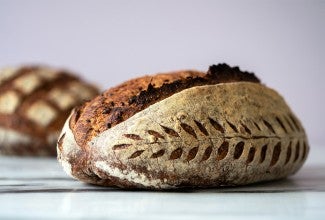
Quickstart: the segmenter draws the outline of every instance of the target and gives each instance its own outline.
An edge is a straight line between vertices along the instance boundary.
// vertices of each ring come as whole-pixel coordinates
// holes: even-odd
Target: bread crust
[[[76,105],[82,103],[84,98],[92,98],[98,94],[98,89],[93,86],[82,81],[77,77],[70,73],[62,70],[56,70],[48,67],[40,66],[28,66],[24,67],[0,70],[0,136],[2,136],[0,143],[0,154],[13,155],[29,155],[56,156],[56,150],[55,145],[61,129],[72,108]]]
[[[107,186],[116,186],[125,188],[166,189],[185,187],[199,187],[203,188],[246,184],[283,178],[296,172],[302,165],[306,159],[309,149],[307,138],[302,125],[278,93],[258,83],[241,81],[243,82],[225,82],[212,85],[200,85],[184,89],[152,104],[123,121],[110,128],[100,132],[81,146],[78,142],[78,134],[75,129],[75,116],[78,109],[70,116],[65,125],[58,146],[58,158],[71,176],[88,183]],[[83,117],[83,111],[79,117]]]
[[[213,65],[209,70],[207,74],[197,71],[180,71],[167,74],[158,74],[151,76],[146,76],[130,80],[116,87],[109,89],[103,93],[79,108],[77,108],[70,125],[73,128],[77,143],[82,146],[100,133],[126,120],[138,112],[143,110],[149,106],[183,90],[196,86],[211,85],[220,83],[242,81],[259,82],[259,79],[255,77],[252,73],[240,71],[238,67],[232,68],[225,64]]]

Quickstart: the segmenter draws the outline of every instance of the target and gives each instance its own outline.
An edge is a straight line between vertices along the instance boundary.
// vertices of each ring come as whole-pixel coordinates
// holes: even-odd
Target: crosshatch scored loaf
[[[17,68],[8,68],[0,70],[0,153],[10,155],[37,155],[56,156],[56,143],[63,125],[71,110],[75,106],[82,103],[86,99],[92,98],[99,93],[95,87],[82,81],[75,76],[65,71],[57,70],[42,66],[28,66]]]
[[[302,125],[278,93],[262,84],[254,74],[242,71],[237,67],[232,68],[225,64],[212,65],[207,73],[195,71],[183,71],[136,78],[110,89],[90,101],[75,109],[66,122],[57,145],[58,159],[67,173],[73,177],[88,183],[106,186],[115,186],[124,188],[169,189],[186,187],[201,188],[240,185],[283,178],[296,172],[302,165],[306,159],[309,149],[307,138]]]

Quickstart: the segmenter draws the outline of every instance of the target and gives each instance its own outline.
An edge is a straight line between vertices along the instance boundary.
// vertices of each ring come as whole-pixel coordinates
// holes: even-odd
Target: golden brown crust
[[[22,143],[14,138],[10,141],[13,143],[7,143],[7,139],[2,140],[0,148],[0,153],[6,154],[27,155],[33,155],[42,154],[55,155],[55,140],[67,117],[74,106],[83,102],[83,97],[80,96],[76,90],[90,98],[98,94],[98,90],[93,86],[82,81],[77,77],[65,71],[55,70],[46,67],[34,66],[22,67],[12,71],[9,75],[1,78],[0,85],[0,125],[1,129],[8,130],[8,132],[14,132],[16,139],[22,136],[28,137],[29,143]]]
[[[213,85],[197,86],[184,90],[151,105],[130,118],[99,134],[94,137],[84,145],[78,145],[69,118],[64,126],[58,146],[58,159],[69,174],[82,181],[93,184],[126,188],[167,189],[186,187],[214,187],[240,185],[272,180],[283,178],[296,172],[302,165],[306,159],[309,151],[308,141],[302,125],[278,93],[261,84],[248,82],[236,82]]]
[[[106,91],[101,95],[86,103],[75,111],[70,122],[70,127],[73,129],[78,145],[83,146],[90,140],[98,134],[126,120],[135,114],[151,105],[185,89],[197,86],[210,85],[227,82],[236,82],[241,81],[260,82],[252,73],[240,71],[238,67],[231,68],[226,64],[212,65],[207,74],[196,71],[182,71],[163,74],[158,74],[151,76],[146,76],[130,80]]]

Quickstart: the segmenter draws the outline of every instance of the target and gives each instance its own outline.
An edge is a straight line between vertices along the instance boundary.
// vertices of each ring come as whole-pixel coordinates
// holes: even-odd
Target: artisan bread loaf
[[[306,159],[309,149],[306,134],[300,122],[279,94],[261,83],[252,73],[240,71],[238,67],[232,68],[225,64],[212,65],[207,74],[195,71],[183,71],[137,78],[110,89],[74,110],[66,122],[57,145],[58,159],[67,173],[73,177],[88,183],[106,186],[115,186],[124,188],[169,189],[185,187],[201,188],[240,185],[283,178],[296,172],[302,165]]]
[[[23,67],[15,68],[8,68],[0,70],[0,154],[15,155],[56,155],[56,144],[58,137],[66,119],[69,115],[72,108],[81,103],[86,99],[92,98],[99,93],[95,87],[82,81],[75,76],[65,71],[58,70],[47,67],[37,66]]]

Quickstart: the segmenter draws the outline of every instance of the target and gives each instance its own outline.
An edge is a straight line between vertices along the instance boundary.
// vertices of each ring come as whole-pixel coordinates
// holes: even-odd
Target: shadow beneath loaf
[[[224,186],[212,188],[199,188],[185,187],[176,189],[160,190],[133,189],[123,189],[115,188],[119,191],[138,192],[144,191],[148,192],[152,191],[155,192],[159,191],[162,192],[185,193],[197,192],[208,193],[247,193],[276,193],[287,192],[308,191],[325,192],[325,166],[310,166],[303,168],[296,174],[287,178],[282,179],[273,181],[264,182],[241,186]],[[113,188],[101,187],[103,189],[107,188],[107,191],[111,191]]]
[[[306,167],[303,167],[297,174],[284,179],[241,186],[224,186],[216,188],[185,188],[181,188],[173,190],[156,190],[134,189],[124,189],[113,187],[108,187],[98,186],[82,183],[76,180],[64,178],[65,179],[60,178],[56,179],[56,184],[53,183],[53,179],[49,180],[39,179],[38,184],[29,183],[23,185],[19,184],[15,185],[2,185],[0,189],[0,194],[15,193],[76,193],[99,192],[128,192],[133,193],[138,192],[155,193],[159,192],[166,193],[274,193],[308,191],[325,192],[325,166],[310,166]],[[66,184],[67,180],[70,184]]]

